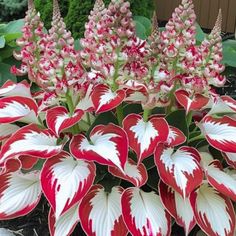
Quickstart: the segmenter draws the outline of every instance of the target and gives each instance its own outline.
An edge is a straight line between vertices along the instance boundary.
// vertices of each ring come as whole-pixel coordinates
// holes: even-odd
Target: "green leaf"
[[[156,191],[158,187],[158,183],[160,179],[160,178],[158,174],[157,168],[155,166],[153,169],[152,167],[149,171],[148,169],[148,176],[147,185],[152,188],[152,189]]]
[[[22,33],[7,33],[9,34],[5,34],[5,39],[7,43],[8,43],[17,39],[21,37]]]
[[[206,35],[203,31],[198,23],[196,23],[196,39],[198,42],[202,42],[206,36]]]
[[[20,20],[15,20],[8,23],[5,28],[4,31],[6,33],[21,33],[21,30],[24,25],[24,20],[22,19],[18,19]]]
[[[135,24],[136,32],[137,36],[142,39],[146,39],[147,38],[146,31],[145,27],[140,22],[136,21],[135,20]]]
[[[0,49],[3,48],[4,48],[5,44],[6,41],[4,36],[0,36]]]
[[[226,64],[227,65],[232,67],[236,67],[236,40],[228,40],[224,42],[223,43],[223,59],[222,63]]]
[[[10,72],[11,65],[6,64],[4,63],[0,63],[0,86],[2,86],[7,80],[11,80],[16,82],[17,79],[16,76],[12,75]]]
[[[112,123],[118,125],[117,119],[116,118],[114,114],[110,111],[107,112],[99,114],[93,123],[90,128],[87,132],[87,135],[89,135],[92,129],[96,126],[101,124],[106,125],[110,123]]]
[[[112,187],[117,186],[119,186],[121,182],[121,179],[118,178],[114,176],[108,172],[107,172],[104,177],[103,177],[101,181],[98,182],[98,184],[100,184],[104,187],[106,192],[111,192]]]
[[[189,132],[186,118],[186,114],[185,110],[177,110],[169,114],[166,118],[166,119],[169,124],[170,125],[175,127],[179,129],[184,133],[188,140],[189,134]]]
[[[143,110],[141,105],[139,104],[128,104],[123,107],[123,112],[124,116],[128,116],[126,115],[133,113],[138,114],[142,112]]]
[[[14,48],[11,47],[7,45],[5,45],[5,47],[1,49],[0,50],[0,54],[2,59],[5,59],[11,57],[13,52]]]
[[[150,20],[150,19],[147,18],[143,16],[134,16],[134,19],[135,21],[140,23],[144,26],[145,30],[145,34],[148,36],[151,34],[152,24]]]

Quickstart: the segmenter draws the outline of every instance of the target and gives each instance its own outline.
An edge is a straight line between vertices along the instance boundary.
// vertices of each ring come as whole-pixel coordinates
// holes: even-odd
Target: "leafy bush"
[[[27,0],[0,0],[0,22],[6,22],[14,19],[18,19],[23,17],[24,15],[25,10],[27,5]]]
[[[65,22],[68,28],[72,33],[75,38],[79,38],[83,37],[85,23],[87,22],[88,16],[94,5],[94,0],[85,0],[87,1],[81,0],[61,0],[60,3],[60,7],[63,17],[65,17]],[[134,15],[141,15],[150,18],[153,12],[153,1],[149,0],[148,1],[144,0],[130,0],[131,8]],[[36,9],[41,12],[41,17],[45,24],[45,28],[50,28],[51,19],[47,16],[50,16],[52,11],[52,2],[45,0],[36,0],[35,3]],[[109,4],[109,0],[104,0],[105,4]]]
[[[236,101],[230,97],[217,95],[214,88],[223,86],[227,78],[221,74],[224,70],[222,63],[223,51],[220,33],[222,17],[220,11],[214,28],[209,35],[201,34],[200,28],[196,26],[196,18],[191,0],[184,0],[175,11],[164,29],[159,30],[154,15],[151,30],[150,23],[144,17],[138,17],[133,20],[129,3],[122,0],[112,0],[107,8],[101,0],[97,0],[86,25],[85,37],[80,40],[80,50],[75,50],[75,41],[67,29],[60,14],[58,3],[54,0],[54,6],[52,26],[47,32],[31,1],[25,20],[22,37],[16,41],[21,49],[13,55],[22,62],[21,67],[13,66],[10,70],[17,76],[28,75],[30,85],[26,80],[19,83],[8,81],[0,88],[0,138],[1,142],[0,163],[0,220],[7,220],[27,214],[35,208],[43,193],[51,206],[49,214],[49,227],[51,235],[69,235],[79,222],[86,234],[99,236],[114,235],[126,236],[128,232],[136,236],[160,235],[170,236],[173,222],[184,228],[186,236],[195,227],[199,230],[198,226],[209,236],[234,235],[236,219],[234,205],[236,198],[235,184],[236,152]]]

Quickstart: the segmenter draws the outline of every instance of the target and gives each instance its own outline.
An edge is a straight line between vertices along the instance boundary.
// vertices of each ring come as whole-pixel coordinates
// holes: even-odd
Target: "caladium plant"
[[[224,69],[222,63],[222,46],[220,34],[222,17],[220,11],[212,32],[199,44],[196,40],[196,17],[192,0],[185,0],[176,8],[164,30],[159,31],[155,13],[153,18],[152,33],[145,41],[136,35],[134,22],[129,7],[129,3],[122,0],[113,0],[106,8],[102,0],[97,0],[86,25],[84,37],[81,41],[82,50],[75,50],[74,41],[60,14],[58,2],[54,0],[53,16],[51,29],[46,33],[32,0],[29,0],[29,7],[26,14],[22,38],[16,40],[21,49],[13,54],[17,59],[23,61],[20,68],[13,66],[11,71],[18,76],[28,74],[28,80],[17,83],[8,80],[0,89],[0,139],[1,143],[0,160],[0,219],[5,220],[26,215],[35,208],[42,195],[46,197],[51,208],[48,216],[50,235],[70,235],[79,223],[87,235],[100,236],[116,235],[124,236],[129,233],[135,236],[171,236],[172,221],[184,228],[187,236],[197,224],[208,236],[235,236],[235,220],[234,202],[236,199],[236,177],[234,169],[236,165],[236,101],[229,97],[217,95],[214,88],[224,85],[226,78],[220,74]]]

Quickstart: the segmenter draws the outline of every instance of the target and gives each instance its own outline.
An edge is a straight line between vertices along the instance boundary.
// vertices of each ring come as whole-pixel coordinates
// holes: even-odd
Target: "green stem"
[[[192,120],[192,111],[190,111],[187,115],[186,120],[187,118],[187,122],[188,128],[191,124]]]
[[[116,108],[116,114],[119,126],[122,126],[122,122],[124,117],[122,104],[121,104],[117,107]]]
[[[87,122],[89,125],[90,127],[91,125],[91,121],[89,112],[86,113]]]
[[[200,140],[205,138],[204,135],[201,134],[201,135],[191,138],[188,142],[189,143],[193,142],[194,141]]]
[[[73,115],[74,111],[74,106],[73,101],[71,97],[67,91],[66,97],[67,105],[71,116]],[[73,134],[78,134],[79,132],[79,128],[78,124],[75,124],[72,128],[71,126],[71,130]]]
[[[148,109],[144,109],[143,115],[143,119],[146,123],[148,120],[148,118],[151,111]]]

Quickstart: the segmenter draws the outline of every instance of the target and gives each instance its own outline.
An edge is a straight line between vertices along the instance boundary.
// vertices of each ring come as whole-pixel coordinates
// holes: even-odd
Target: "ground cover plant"
[[[183,0],[163,30],[159,30],[155,13],[150,37],[144,41],[136,35],[134,22],[129,7],[129,3],[122,0],[112,0],[107,8],[101,0],[97,0],[86,24],[84,38],[80,39],[81,50],[75,50],[74,41],[60,14],[58,2],[54,0],[52,25],[48,32],[44,30],[44,25],[30,0],[21,38],[16,41],[21,50],[14,52],[15,58],[21,61],[21,67],[13,66],[10,71],[15,75],[22,76],[27,75],[29,80],[24,80],[18,83],[8,80],[0,89],[0,137],[1,141],[0,162],[0,220],[7,220],[26,215],[35,208],[43,194],[50,205],[48,224],[51,235],[70,235],[77,224],[81,224],[84,232],[88,235],[125,235],[129,233],[135,236],[156,235],[170,235],[174,222],[184,228],[186,236],[197,225],[209,236],[233,236],[235,232],[235,219],[234,202],[236,198],[236,179],[235,175],[236,159],[236,101],[227,96],[220,96],[215,92],[215,88],[224,86],[226,79],[223,75],[221,29],[222,16],[220,11],[212,32],[199,43],[196,39],[196,17],[191,0]]]

